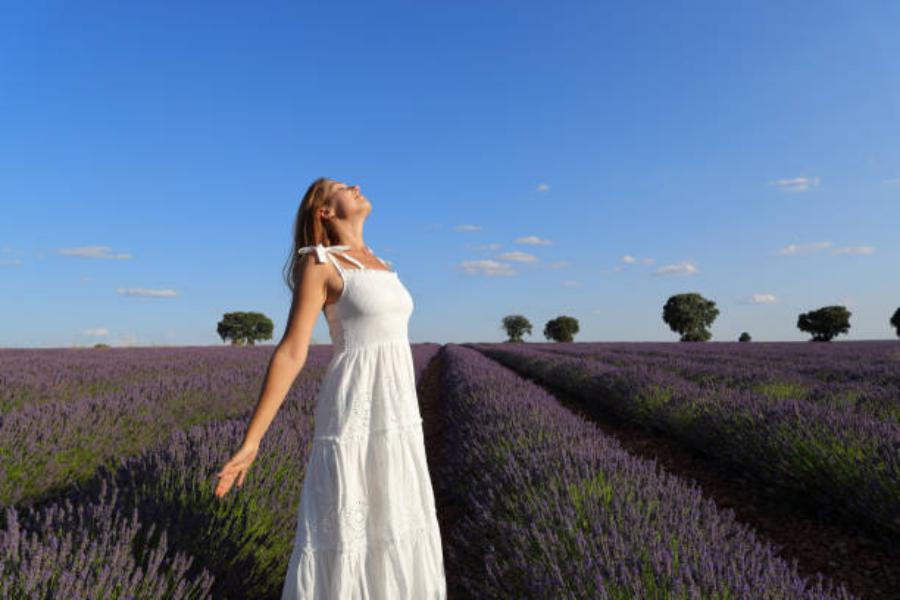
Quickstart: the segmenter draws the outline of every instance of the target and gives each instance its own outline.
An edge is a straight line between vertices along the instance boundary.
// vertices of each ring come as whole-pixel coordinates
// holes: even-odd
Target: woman
[[[313,444],[303,480],[295,540],[282,593],[282,600],[359,598],[392,600],[447,598],[440,533],[426,457],[407,327],[414,301],[397,274],[363,242],[363,224],[372,207],[358,187],[321,177],[309,187],[300,205],[294,228],[294,248],[286,279],[294,297],[285,334],[272,357],[263,391],[241,447],[220,471],[216,495],[222,498],[236,478],[239,489],[258,450],[260,441],[306,359],[311,335],[320,310],[325,312],[334,352],[316,400]]]

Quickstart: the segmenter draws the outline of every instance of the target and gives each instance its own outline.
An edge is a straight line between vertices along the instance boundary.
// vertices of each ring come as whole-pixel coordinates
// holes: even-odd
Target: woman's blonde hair
[[[316,245],[320,243],[326,246],[333,245],[333,234],[327,230],[318,216],[319,209],[329,205],[332,184],[337,182],[332,178],[320,177],[311,184],[304,195],[298,209],[295,219],[293,231],[293,245],[290,258],[285,266],[283,274],[286,283],[289,289],[294,292],[298,278],[300,264],[298,250],[305,246]]]

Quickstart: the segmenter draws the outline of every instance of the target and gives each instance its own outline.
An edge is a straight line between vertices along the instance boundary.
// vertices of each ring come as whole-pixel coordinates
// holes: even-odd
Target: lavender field
[[[889,548],[900,538],[900,344],[887,341],[822,344],[764,343],[638,343],[416,344],[412,345],[431,473],[438,503],[451,598],[895,598],[900,590],[900,568]],[[0,351],[0,598],[278,598],[292,544],[301,484],[314,426],[314,401],[332,353],[329,346],[315,346],[265,438],[243,488],[217,499],[214,474],[238,446],[259,394],[272,346]],[[722,503],[712,487],[632,451],[611,423],[650,433],[668,448],[694,452],[722,472],[739,472],[749,491],[766,490],[775,501],[803,498],[804,506],[771,517],[777,526],[817,518],[827,522],[788,546]],[[837,542],[841,531],[872,543],[854,557],[833,549],[821,570],[814,544]]]

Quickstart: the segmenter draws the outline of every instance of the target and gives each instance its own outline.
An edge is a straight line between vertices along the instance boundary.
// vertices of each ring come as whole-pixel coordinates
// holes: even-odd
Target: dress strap
[[[344,253],[338,253],[341,257],[345,258],[350,261],[357,266],[359,270],[364,270],[367,268],[359,262],[359,261],[348,255]]]
[[[343,275],[345,268],[340,265],[340,261],[336,260],[332,254],[337,254],[357,265],[359,269],[366,269],[358,260],[340,251],[349,250],[351,246],[345,245],[336,245],[326,246],[321,243],[313,246],[305,246],[298,249],[298,254],[315,253],[317,263],[321,264],[328,260],[334,264]]]

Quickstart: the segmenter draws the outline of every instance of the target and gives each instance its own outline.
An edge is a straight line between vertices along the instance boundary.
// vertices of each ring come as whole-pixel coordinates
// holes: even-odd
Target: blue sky
[[[611,2],[145,3],[37,1],[4,7],[0,33],[0,347],[35,347],[107,344],[219,344],[215,325],[225,311],[256,310],[271,316],[280,339],[291,300],[280,273],[290,250],[292,220],[304,190],[319,175],[360,184],[374,206],[363,231],[368,244],[395,267],[416,302],[409,329],[412,342],[501,341],[501,318],[521,313],[531,320],[537,342],[547,320],[566,313],[580,320],[579,341],[677,340],[660,317],[669,295],[696,291],[715,301],[721,313],[711,329],[714,340],[733,340],[745,329],[757,340],[804,340],[796,315],[829,304],[846,304],[853,314],[848,339],[894,338],[887,320],[900,303],[900,4],[893,2]],[[313,342],[330,341],[322,315]]]

